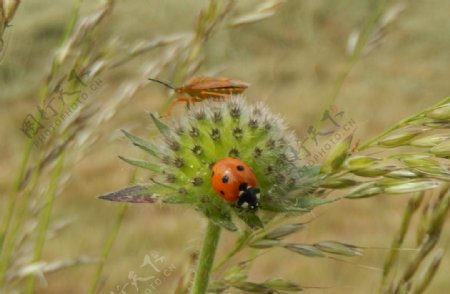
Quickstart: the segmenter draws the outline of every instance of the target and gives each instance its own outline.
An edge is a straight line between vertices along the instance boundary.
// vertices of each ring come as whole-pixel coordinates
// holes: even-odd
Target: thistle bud
[[[297,155],[298,149],[297,139],[285,126],[281,117],[273,114],[263,104],[250,105],[245,102],[243,97],[234,97],[222,102],[206,101],[195,105],[180,117],[171,121],[165,121],[151,113],[151,118],[160,135],[150,142],[123,131],[133,144],[148,153],[147,160],[137,160],[121,157],[125,162],[152,171],[152,182],[144,185],[146,194],[153,192],[152,197],[157,198],[162,202],[191,204],[213,221],[230,230],[237,230],[233,219],[235,215],[251,227],[257,228],[264,225],[258,216],[265,211],[282,212],[305,211],[304,205],[310,205],[311,202],[302,202],[297,198],[305,196],[290,192],[310,181],[304,179],[313,175],[308,169],[300,165]],[[236,158],[248,165],[256,178],[257,191],[259,191],[259,207],[257,212],[236,207],[236,203],[229,203],[216,192],[212,185],[212,165],[227,157]],[[110,196],[104,199],[112,200]]]

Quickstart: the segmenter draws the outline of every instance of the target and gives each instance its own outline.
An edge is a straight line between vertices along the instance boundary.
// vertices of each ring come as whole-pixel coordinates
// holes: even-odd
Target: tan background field
[[[249,82],[251,86],[245,94],[249,102],[263,101],[269,105],[273,112],[281,114],[300,138],[305,136],[308,128],[322,113],[324,104],[348,58],[346,50],[348,37],[353,30],[361,28],[377,1],[346,0],[342,1],[290,0],[280,7],[275,15],[260,22],[219,32],[205,46],[206,58],[198,73],[215,73]],[[346,112],[344,117],[355,120],[357,127],[356,138],[362,142],[403,118],[439,101],[450,95],[450,2],[443,0],[403,1],[406,8],[389,27],[378,45],[360,59],[346,80],[334,104]],[[398,228],[403,209],[410,196],[386,196],[354,201],[346,200],[319,208],[313,215],[321,215],[304,230],[290,237],[288,241],[311,242],[323,240],[336,240],[361,246],[382,248],[366,250],[363,257],[349,259],[353,264],[324,259],[313,259],[275,249],[259,258],[250,274],[251,281],[260,281],[270,277],[285,277],[301,285],[326,288],[306,290],[305,293],[377,293],[381,272],[360,266],[381,267],[386,250]],[[142,135],[151,126],[146,111],[162,111],[169,98],[160,85],[149,83],[147,87],[116,112],[114,118],[102,129],[108,139],[101,139],[72,169],[70,181],[60,190],[53,208],[52,220],[70,219],[72,223],[44,245],[44,259],[49,261],[80,256],[98,256],[119,210],[119,204],[97,200],[96,196],[127,186],[133,168],[116,158],[118,154],[137,156],[143,155],[124,139],[118,129],[131,127]],[[49,68],[49,62],[62,37],[72,4],[69,0],[47,1],[24,1],[5,36],[6,50],[0,64],[0,212],[4,213],[4,199],[11,187],[26,138],[20,129],[23,118],[36,109],[38,88]],[[165,257],[163,267],[175,266],[175,270],[153,293],[172,293],[191,252],[199,247],[204,223],[200,215],[186,207],[139,205],[130,205],[104,269],[100,293],[108,293],[127,283],[130,270],[144,276],[159,274],[151,269],[140,267],[146,254],[155,251]],[[182,31],[194,26],[197,15],[208,1],[119,1],[101,37],[107,39],[116,36],[126,43]],[[87,291],[96,269],[96,265],[80,265],[45,275],[47,284],[38,283],[37,293],[83,293]],[[108,88],[125,80],[142,79],[133,68],[155,56],[143,54],[127,67],[110,70],[102,76],[104,87],[102,100],[106,106],[109,102]],[[439,271],[427,293],[447,293],[449,286],[450,257],[446,255]],[[218,257],[234,242],[235,236],[230,233],[223,233]],[[82,14],[87,14],[97,7],[96,0],[82,5]],[[449,241],[447,233],[439,246],[448,249]],[[298,221],[308,221],[313,216],[304,214]],[[178,105],[175,116],[183,112],[183,106]],[[402,251],[401,256],[407,258],[412,252]],[[415,246],[411,236],[406,245]],[[387,9],[400,2],[394,1],[387,5]],[[136,293],[130,286],[127,293]]]

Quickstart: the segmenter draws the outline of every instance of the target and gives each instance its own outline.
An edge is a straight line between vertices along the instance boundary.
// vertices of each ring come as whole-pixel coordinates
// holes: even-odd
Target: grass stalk
[[[81,5],[83,1],[84,0],[75,0],[73,6],[70,18],[70,20],[66,28],[61,44],[62,45],[66,42],[72,33],[79,18],[79,13]]]
[[[120,208],[114,224],[103,246],[103,248],[97,268],[88,293],[93,294],[97,292],[97,290],[101,275],[103,271],[104,266],[109,255],[112,247],[116,239],[122,222],[128,207],[128,204],[123,204]]]
[[[52,209],[56,194],[57,189],[61,174],[64,161],[64,153],[61,153],[56,163],[56,166],[53,172],[48,190],[45,201],[45,206],[41,213],[39,222],[38,227],[37,237],[33,253],[33,263],[37,262],[41,259],[42,253],[46,238],[47,231],[49,227]],[[33,293],[34,289],[35,281],[35,274],[29,276],[26,285],[25,293],[29,294]]]
[[[383,268],[383,274],[381,284],[382,290],[386,286],[388,279],[390,273],[393,268],[394,263],[397,261],[399,252],[398,250],[402,245],[407,232],[410,226],[412,218],[414,214],[417,210],[423,198],[424,192],[414,195],[409,201],[406,208],[405,208],[401,223],[399,232],[395,236],[391,244],[391,246],[385,261]]]
[[[217,225],[210,221],[209,220],[201,251],[197,267],[192,288],[191,290],[191,294],[205,294],[207,290],[208,286],[210,273],[212,268],[215,254],[220,235],[221,228]]]
[[[18,168],[18,172],[14,182],[12,190],[8,198],[6,211],[4,213],[4,217],[1,224],[2,226],[0,232],[0,289],[3,283],[5,274],[8,267],[9,260],[9,256],[6,255],[4,251],[4,245],[11,223],[16,204],[22,184],[23,179],[26,172],[27,163],[28,163],[33,145],[34,138],[27,140],[27,141],[20,164]]]
[[[326,100],[323,108],[325,112],[325,110],[329,109],[339,94],[345,81],[355,65],[359,61],[364,49],[369,41],[372,33],[376,25],[383,13],[386,4],[386,0],[378,1],[376,9],[374,9],[367,22],[364,26],[359,36],[358,41],[350,57],[346,63],[343,69],[337,77],[330,94]],[[319,129],[321,125],[321,115],[318,120],[315,124],[316,129]]]
[[[10,266],[11,256],[15,247],[16,241],[23,223],[28,211],[27,208],[29,204],[30,197],[35,189],[39,182],[40,170],[36,168],[32,173],[31,182],[31,188],[24,191],[23,195],[19,200],[14,216],[11,220],[11,224],[14,220],[14,223],[11,230],[8,230],[8,234],[4,241],[2,255],[2,259],[0,271],[2,275],[6,274],[6,269]]]
[[[0,287],[2,286],[7,269],[9,265],[10,256],[10,252],[4,252],[7,251],[4,247],[7,235],[8,235],[19,194],[22,188],[23,188],[27,164],[29,160],[35,139],[34,137],[27,140],[19,166],[17,175],[15,179],[11,193],[9,195],[6,207],[7,207],[2,220],[0,230]],[[66,29],[64,37],[61,44],[65,42],[72,32],[77,20],[78,20],[80,7],[83,0],[75,0],[72,12],[71,21]],[[22,218],[22,212],[26,209],[22,206],[19,210],[18,220],[19,226]],[[13,245],[17,230],[13,230],[12,236],[8,242]],[[40,93],[47,93],[48,86],[46,83]],[[22,202],[26,205],[27,199],[23,199]],[[42,95],[42,97],[46,97],[46,95]]]

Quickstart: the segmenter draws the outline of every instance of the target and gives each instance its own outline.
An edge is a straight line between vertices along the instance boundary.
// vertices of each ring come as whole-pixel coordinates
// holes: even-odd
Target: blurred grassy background
[[[346,49],[348,36],[355,29],[360,28],[377,1],[346,0],[342,1],[294,0],[285,3],[273,17],[258,23],[219,32],[206,45],[206,59],[200,73],[214,72],[252,83],[246,94],[249,101],[265,101],[274,111],[282,114],[300,137],[305,136],[307,129],[321,114],[325,101],[347,59]],[[442,0],[406,1],[406,9],[389,29],[381,44],[361,59],[349,76],[335,104],[358,123],[356,137],[362,141],[381,131],[400,119],[433,104],[449,95],[450,67],[450,20],[448,16],[450,2]],[[94,197],[127,185],[132,168],[116,158],[118,154],[139,154],[120,134],[118,129],[131,125],[138,130],[148,130],[149,121],[145,111],[161,111],[168,98],[158,85],[149,83],[147,88],[119,111],[109,125],[103,127],[112,139],[102,141],[74,167],[70,181],[59,194],[53,210],[53,219],[68,218],[74,222],[45,245],[44,259],[52,260],[83,255],[99,256],[103,241],[117,214],[119,205],[98,200]],[[71,10],[72,1],[46,1],[24,1],[5,37],[7,49],[0,64],[0,157],[0,202],[5,200],[26,138],[20,130],[23,118],[36,109],[38,88],[48,70],[53,51],[59,44]],[[175,264],[176,270],[154,293],[171,293],[191,251],[198,247],[203,221],[196,213],[181,207],[133,205],[128,210],[105,270],[100,293],[108,293],[127,283],[130,270],[142,273],[140,266],[145,255],[154,249],[166,257],[165,266]],[[332,239],[367,247],[387,247],[397,229],[402,210],[408,198],[383,196],[361,201],[344,201],[321,208],[316,214],[322,214],[307,229],[298,233],[293,240],[307,242]],[[328,289],[309,290],[321,293],[370,293],[378,286],[380,275],[378,271],[325,259],[310,259],[274,249],[255,264],[250,278],[256,280],[281,275],[306,286],[333,286]],[[196,16],[207,1],[119,1],[101,38],[119,37],[124,43],[182,31],[195,25]],[[47,275],[48,286],[38,286],[38,293],[82,293],[86,291],[96,268],[92,265],[75,267]],[[132,69],[153,55],[144,55],[125,67],[104,74],[104,104],[108,103],[108,87],[124,80],[145,79]],[[445,293],[450,286],[447,276],[450,269],[450,259],[445,257],[441,269],[428,293]],[[385,250],[368,250],[363,257],[354,259],[355,263],[381,268]],[[221,246],[226,247],[233,243],[233,235],[224,233]],[[98,3],[89,2],[82,5],[82,14],[91,11]]]

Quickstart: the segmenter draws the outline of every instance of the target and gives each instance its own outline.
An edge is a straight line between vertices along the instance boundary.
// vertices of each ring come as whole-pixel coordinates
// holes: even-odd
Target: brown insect
[[[173,107],[179,102],[195,103],[207,99],[219,100],[230,97],[230,95],[236,94],[240,94],[248,88],[249,84],[241,81],[220,77],[214,77],[200,76],[192,79],[186,84],[180,87],[176,88],[165,82],[151,78],[149,80],[162,84],[180,94],[186,94],[189,96],[181,96],[173,100],[167,109],[166,116],[170,116]]]

